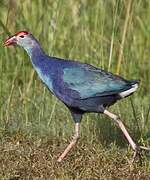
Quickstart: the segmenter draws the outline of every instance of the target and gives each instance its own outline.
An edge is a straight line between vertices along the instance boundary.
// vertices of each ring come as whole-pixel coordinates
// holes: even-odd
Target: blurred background
[[[140,86],[138,90],[134,95],[119,102],[109,109],[121,116],[132,135],[139,142],[146,144],[150,144],[150,1],[146,0],[110,0],[106,1],[102,0],[60,0],[31,0],[0,0],[0,39],[1,43],[0,48],[0,138],[22,136],[28,138],[53,138],[61,140],[65,142],[72,135],[74,128],[74,124],[68,111],[63,104],[50,94],[41,82],[33,69],[28,56],[24,50],[18,47],[11,47],[7,48],[3,46],[3,41],[11,35],[18,31],[26,30],[32,33],[39,41],[43,48],[49,55],[69,59],[73,59],[88,63],[120,75],[128,79],[136,79],[140,80]],[[82,120],[81,131],[82,140],[86,139],[89,144],[98,143],[106,147],[114,144],[120,148],[126,146],[125,140],[120,132],[110,119],[102,115],[96,114],[86,114]]]

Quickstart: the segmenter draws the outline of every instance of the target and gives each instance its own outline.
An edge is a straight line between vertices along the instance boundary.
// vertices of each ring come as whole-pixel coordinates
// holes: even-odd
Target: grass
[[[24,51],[20,48],[15,47],[5,48],[0,44],[0,70],[1,74],[0,83],[0,136],[1,140],[0,147],[0,175],[1,179],[21,178],[32,179],[38,178],[67,179],[107,179],[149,179],[149,173],[150,167],[149,158],[149,154],[143,154],[144,161],[142,167],[137,164],[130,168],[127,161],[131,155],[131,151],[127,149],[126,143],[121,133],[109,119],[102,115],[94,114],[88,114],[84,116],[81,129],[81,139],[75,150],[71,152],[67,159],[60,166],[56,162],[56,157],[64,148],[73,132],[73,122],[69,113],[62,103],[49,93],[40,81],[36,74],[33,70],[29,59]],[[1,42],[14,32],[26,29],[33,33],[37,38],[46,52],[51,55],[69,59],[78,59],[83,62],[89,63],[125,77],[129,79],[140,79],[140,87],[135,95],[117,103],[110,110],[121,116],[132,135],[138,142],[146,145],[150,145],[150,97],[149,93],[150,85],[150,63],[149,59],[150,55],[150,41],[149,37],[150,31],[149,17],[150,1],[133,0],[135,1],[115,0],[106,1],[90,0],[67,1],[51,0],[42,1],[38,0],[26,1],[5,0],[0,2],[0,40]]]
[[[60,164],[56,162],[58,154],[62,151],[64,147],[65,141],[61,142],[60,143],[60,139],[40,139],[28,140],[24,137],[19,134],[10,138],[5,139],[0,145],[0,156],[1,160],[0,167],[0,177],[6,179],[64,179],[128,179],[149,179],[149,161],[145,158],[142,166],[135,164],[130,166],[128,162],[129,160],[127,157],[132,154],[115,146],[117,145],[111,144],[108,148],[104,148],[98,141],[91,146],[87,140],[83,139],[78,144],[76,148],[76,154],[72,151],[69,155],[65,162]]]

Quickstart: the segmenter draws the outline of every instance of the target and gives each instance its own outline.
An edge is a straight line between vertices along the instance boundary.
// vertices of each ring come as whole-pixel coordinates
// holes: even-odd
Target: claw
[[[134,152],[133,157],[131,161],[131,165],[136,159],[138,155],[138,157],[141,165],[142,163],[141,150],[143,150],[150,151],[150,148],[142,146],[140,146],[136,145],[136,148]]]
[[[131,164],[133,164],[137,158],[138,157],[141,165],[142,163],[142,161],[140,151],[136,150],[135,149],[133,156],[132,161],[131,159]]]

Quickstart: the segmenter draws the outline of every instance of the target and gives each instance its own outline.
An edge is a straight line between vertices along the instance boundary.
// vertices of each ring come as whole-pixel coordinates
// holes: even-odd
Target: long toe
[[[140,164],[142,164],[142,160],[141,153],[142,150],[149,151],[150,151],[150,148],[148,147],[136,145],[136,149],[134,151],[133,157],[131,161],[131,163],[136,162],[134,161],[138,158],[140,162]]]
[[[135,150],[131,161],[131,164],[135,162],[138,157],[139,160],[141,165],[142,161],[141,156],[141,154],[139,150]]]
[[[150,147],[140,146],[139,146],[141,150],[143,150],[150,151]]]

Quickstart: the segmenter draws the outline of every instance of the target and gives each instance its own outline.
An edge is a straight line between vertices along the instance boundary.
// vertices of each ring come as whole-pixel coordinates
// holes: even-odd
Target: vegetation
[[[30,1],[4,0],[0,0],[0,38],[1,42],[0,51],[0,139],[0,175],[1,179],[33,179],[37,178],[68,179],[150,179],[150,154],[143,154],[144,163],[140,166],[138,163],[130,167],[128,162],[131,156],[131,151],[121,133],[111,120],[103,115],[95,114],[88,114],[84,116],[81,129],[81,138],[75,150],[70,153],[70,154],[61,165],[56,163],[56,158],[67,144],[74,130],[74,124],[68,111],[63,104],[54,97],[49,92],[42,84],[34,71],[27,55],[21,48],[13,47],[7,48],[3,47],[2,43],[9,35],[21,30],[28,30],[34,34],[40,42],[45,51],[50,55],[70,59],[76,59],[102,68],[121,75],[129,79],[140,79],[140,88],[134,95],[119,102],[109,109],[121,116],[132,135],[139,143],[150,146],[150,97],[149,93],[150,85],[150,40],[149,36],[150,32],[150,1],[146,0],[111,0],[107,1],[99,0],[60,0],[34,0]]]

